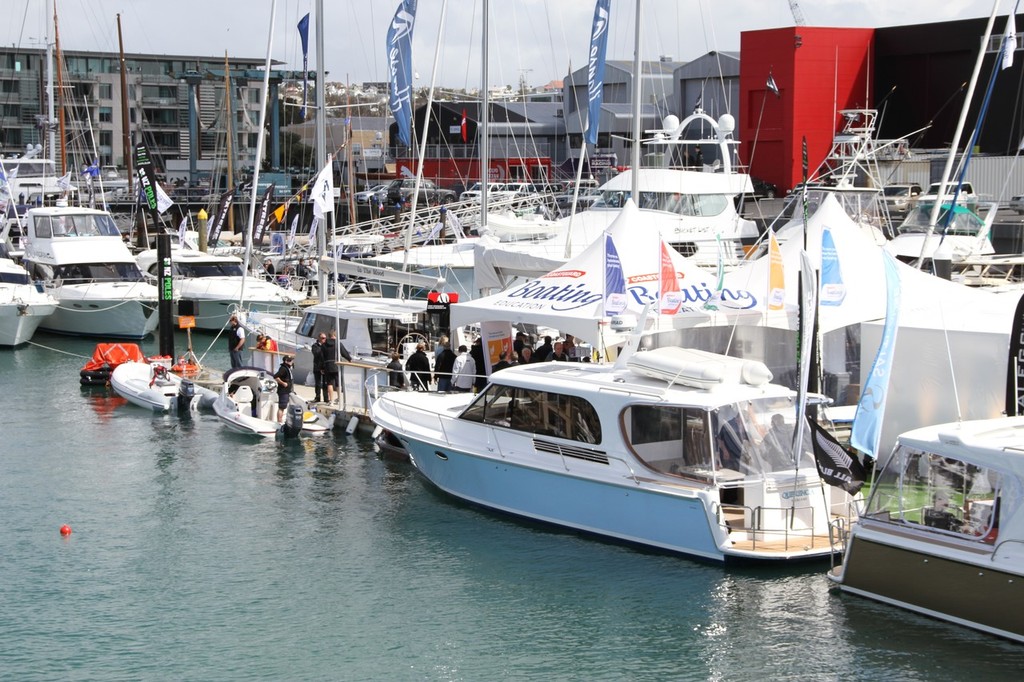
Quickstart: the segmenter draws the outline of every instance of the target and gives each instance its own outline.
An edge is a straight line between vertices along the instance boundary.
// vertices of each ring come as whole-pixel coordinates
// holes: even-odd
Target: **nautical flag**
[[[389,108],[397,122],[399,142],[408,147],[411,143],[411,128],[412,110],[411,106],[412,78],[411,43],[415,19],[417,0],[402,0],[388,28],[385,46],[389,77]]]
[[[886,275],[887,291],[886,316],[879,348],[859,400],[852,427],[850,443],[853,447],[871,457],[876,457],[880,441],[882,425],[898,327],[900,292],[900,282],[895,259],[886,252],[882,252]]]
[[[71,172],[69,172],[57,179],[56,182],[57,186],[63,191],[66,192],[70,190],[71,186]]]
[[[311,190],[311,198],[314,203],[314,215],[320,217],[334,211],[333,160],[329,158],[325,167],[321,170],[316,179]]]
[[[182,218],[178,231],[178,239],[180,247],[185,247],[185,236],[187,225],[188,220],[187,215]]]
[[[597,0],[595,6],[588,63],[588,118],[585,139],[586,144],[597,145],[597,139],[603,91],[608,25],[610,9],[610,0]]]
[[[208,236],[208,244],[212,246],[217,244],[220,235],[231,207],[233,200],[235,189],[233,188],[221,195],[218,211],[215,219],[210,228]]]
[[[294,247],[297,231],[299,220],[299,213],[296,213],[291,223],[287,246],[289,250]]]
[[[165,193],[158,181],[154,186],[156,194],[157,209],[158,213],[163,214],[176,203]]]
[[[692,113],[696,113],[700,111],[702,107],[702,94],[699,94],[697,99],[694,105]]]
[[[1003,38],[1002,53],[1002,60],[1001,69],[1007,69],[1013,65],[1014,53],[1017,46],[1017,42],[1015,28],[1015,15],[1012,14],[1008,16],[1005,31]]]
[[[606,274],[605,285],[605,315],[615,315],[620,313],[625,309],[627,302],[624,276],[619,256],[610,235],[605,234],[605,270]]]
[[[682,303],[678,278],[667,244],[661,239],[660,244],[660,298],[659,313],[673,315],[680,310]]]
[[[275,183],[271,183],[266,189],[262,198],[257,220],[253,228],[254,234],[253,243],[254,245],[262,243],[268,223],[268,217],[270,201],[275,188]]]
[[[766,84],[767,89],[773,93],[776,97],[780,97],[781,95],[779,88],[776,83],[772,74],[770,70]]]
[[[284,221],[290,201],[290,199],[273,211],[272,216],[275,222],[280,225],[284,225]]]
[[[315,215],[311,224],[308,236],[308,242],[315,254],[319,252],[316,243],[316,236],[320,221],[321,221],[321,217]]]
[[[822,233],[821,260],[821,294],[820,301],[822,305],[831,306],[839,306],[845,298],[846,290],[841,271],[840,263],[831,232],[828,227],[824,227]]]
[[[845,450],[839,442],[827,431],[812,419],[807,418],[807,423],[811,430],[812,446],[818,471],[821,478],[826,484],[843,489],[852,495],[857,493],[866,482],[866,473],[860,461]]]
[[[308,12],[298,23],[297,28],[299,32],[302,47],[303,69],[303,102],[300,111],[300,121],[304,121],[306,116],[306,110],[308,86],[308,31],[310,14]]]
[[[815,271],[805,251],[800,251],[800,278],[803,283],[799,290],[801,296],[799,321],[798,372],[798,396],[796,408],[796,426],[794,430],[793,451],[799,452],[804,441],[804,424],[802,416],[806,414],[809,388],[811,379],[811,371],[816,326],[815,319],[817,308],[817,292]]]
[[[1004,411],[1007,416],[1019,416],[1024,413],[1024,295],[1019,300],[1014,314],[1009,341],[1010,341],[1005,393],[1005,402]]]
[[[462,114],[460,126],[461,139],[464,144],[468,142],[468,135],[467,112],[465,108],[462,110]]]
[[[785,299],[785,284],[783,260],[779,245],[774,231],[769,230],[769,270],[768,293],[768,310],[783,310]]]

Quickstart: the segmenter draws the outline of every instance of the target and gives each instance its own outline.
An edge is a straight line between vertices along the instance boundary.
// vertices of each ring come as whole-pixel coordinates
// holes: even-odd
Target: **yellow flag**
[[[288,207],[287,202],[278,207],[272,214],[275,220],[279,224],[283,224],[284,220],[285,213]]]
[[[769,273],[767,302],[769,310],[783,310],[785,298],[785,281],[782,255],[774,231],[769,232]]]

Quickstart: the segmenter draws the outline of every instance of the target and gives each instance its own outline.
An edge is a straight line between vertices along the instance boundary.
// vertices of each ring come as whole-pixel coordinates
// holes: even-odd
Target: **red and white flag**
[[[465,107],[462,111],[462,116],[460,126],[461,138],[463,143],[468,143],[468,137],[467,114]]]

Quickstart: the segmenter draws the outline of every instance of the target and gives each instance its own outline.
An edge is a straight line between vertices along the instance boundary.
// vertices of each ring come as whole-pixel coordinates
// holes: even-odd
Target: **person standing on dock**
[[[293,356],[284,356],[280,367],[274,376],[277,385],[278,405],[277,418],[278,422],[283,423],[290,400],[290,396],[294,389],[294,384],[292,368],[293,364]]]
[[[436,357],[434,371],[438,392],[447,392],[452,390],[454,366],[457,356],[452,350],[450,343],[446,337],[442,337],[443,341],[442,348]]]
[[[229,320],[229,328],[227,336],[230,355],[230,364],[232,369],[243,366],[242,353],[245,342],[245,333],[239,322],[237,315],[232,314]]]
[[[332,388],[336,393],[339,388],[339,368],[337,362],[339,357],[348,362],[352,361],[351,355],[342,343],[338,341],[336,331],[331,329],[324,347],[324,384],[325,400],[329,403],[333,403],[334,399]]]
[[[422,391],[426,391],[431,380],[431,373],[429,360],[425,352],[425,345],[422,343],[418,343],[415,352],[407,359],[405,368],[410,373],[411,379],[411,384],[414,390]]]
[[[311,346],[312,364],[314,379],[315,391],[314,402],[320,402],[326,398],[327,393],[326,389],[325,372],[325,349],[327,338],[326,333],[320,333],[317,340]]]
[[[476,366],[475,361],[464,344],[459,347],[459,354],[455,361],[453,369],[454,374],[453,385],[454,390],[462,392],[468,392],[472,390],[476,372]]]

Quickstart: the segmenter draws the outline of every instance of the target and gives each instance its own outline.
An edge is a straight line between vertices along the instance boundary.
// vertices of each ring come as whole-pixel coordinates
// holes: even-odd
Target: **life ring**
[[[193,377],[199,374],[200,370],[199,366],[195,364],[186,362],[179,362],[171,367],[171,370],[176,373],[186,377]]]

